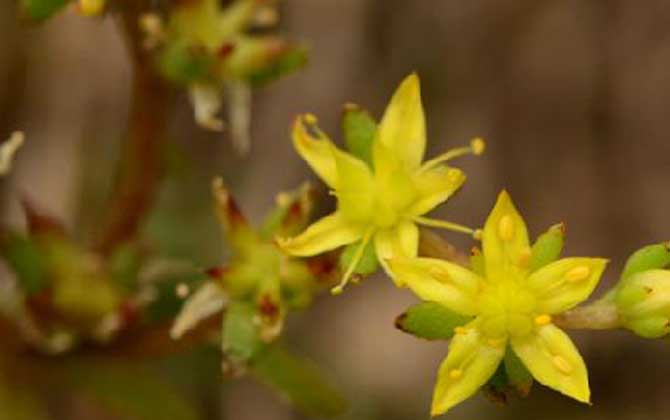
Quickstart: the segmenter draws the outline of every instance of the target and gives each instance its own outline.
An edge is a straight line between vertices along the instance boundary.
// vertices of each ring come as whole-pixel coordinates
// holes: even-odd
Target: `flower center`
[[[536,312],[536,301],[533,295],[521,285],[506,283],[499,285],[489,285],[482,291],[478,301],[482,333],[490,340],[503,340],[510,336],[523,336],[531,333],[539,318]]]

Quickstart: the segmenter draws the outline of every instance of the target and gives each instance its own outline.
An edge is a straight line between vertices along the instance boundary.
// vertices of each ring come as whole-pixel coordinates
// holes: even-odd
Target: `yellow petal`
[[[418,197],[415,184],[407,167],[391,149],[381,142],[375,142],[373,146],[373,158],[376,188],[378,197],[375,216],[375,223],[380,226],[389,226],[395,224],[399,216],[406,213]]]
[[[414,183],[417,189],[419,198],[411,207],[410,212],[413,216],[419,216],[427,213],[440,204],[446,201],[462,186],[466,179],[465,175],[461,170],[443,165],[424,171],[418,171],[414,176]]]
[[[395,280],[388,266],[388,261],[397,258],[403,257],[407,258],[416,256],[418,251],[419,233],[418,227],[412,222],[403,222],[392,228],[381,230],[376,233],[374,238],[376,254],[385,271]]]
[[[294,147],[298,153],[327,185],[333,189],[337,189],[337,170],[333,150],[335,147],[327,136],[317,128],[315,120],[312,115],[302,115],[297,118],[293,126],[292,135]]]
[[[428,258],[394,258],[388,263],[396,281],[408,287],[423,300],[439,303],[456,312],[466,315],[475,315],[477,311],[476,296],[480,285],[483,281],[478,275],[458,265],[443,260]]]
[[[550,314],[560,313],[569,309],[588,298],[598,283],[607,263],[607,259],[593,258],[565,258],[546,265],[530,275],[527,281],[528,287],[534,292],[538,305],[538,310],[543,313]]]
[[[513,273],[525,269],[523,264],[524,256],[530,251],[527,231],[525,223],[512,202],[510,197],[506,191],[502,191],[495,205],[486,222],[483,233],[482,243],[487,275],[492,282],[502,276],[508,276]]]
[[[361,239],[364,233],[364,226],[353,224],[339,212],[336,212],[323,218],[309,226],[302,234],[294,238],[284,239],[278,238],[278,242],[281,248],[291,255],[300,256],[311,256],[349,244]]]
[[[338,209],[349,219],[362,222],[369,222],[373,217],[373,210],[375,194],[375,190],[373,176],[369,168],[364,162],[349,154],[340,150],[333,146],[332,151],[335,161],[337,173],[337,187],[336,194],[338,201]]]
[[[414,72],[402,82],[394,94],[386,110],[379,127],[376,140],[384,144],[411,169],[418,168],[423,158],[426,140],[425,119],[421,99],[419,78]]]
[[[590,399],[590,394],[587,371],[583,359],[569,337],[562,330],[550,324],[539,328],[537,332],[523,337],[512,338],[511,344],[513,349],[534,377],[541,383],[579,401],[588,403]]]
[[[444,413],[457,404],[474,394],[493,375],[504,356],[506,345],[502,343],[494,347],[487,345],[474,325],[470,323],[465,328],[464,332],[455,335],[449,347],[449,353],[441,365],[438,374],[437,382],[434,390],[431,414],[436,416]]]

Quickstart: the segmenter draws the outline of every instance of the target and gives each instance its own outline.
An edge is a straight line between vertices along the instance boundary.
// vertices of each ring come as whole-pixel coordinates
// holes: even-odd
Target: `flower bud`
[[[670,270],[652,269],[632,274],[617,288],[614,301],[618,309],[622,325],[626,328],[645,338],[656,338],[666,335],[670,330]]]

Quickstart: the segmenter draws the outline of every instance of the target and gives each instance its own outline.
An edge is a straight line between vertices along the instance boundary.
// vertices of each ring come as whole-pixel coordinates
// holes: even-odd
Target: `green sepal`
[[[176,83],[185,84],[204,80],[209,76],[214,60],[204,49],[196,49],[186,42],[179,42],[175,41],[167,44],[160,54],[158,61],[159,68],[164,76],[168,79]]]
[[[374,244],[370,241],[365,247],[363,254],[353,272],[353,273],[365,276],[370,275],[376,272],[379,266],[378,260],[375,249]],[[361,241],[348,245],[344,250],[340,256],[339,263],[341,271],[346,271],[353,261],[352,261],[360,246]]]
[[[257,310],[254,304],[246,302],[234,302],[230,303],[224,316],[222,334],[222,349],[229,361],[237,366],[244,366],[253,358],[257,355],[264,346],[259,334],[259,330],[254,320],[257,315]]]
[[[652,269],[659,269],[664,268],[670,265],[670,254],[669,243],[665,242],[646,246],[636,251],[628,258],[621,275],[622,282],[632,275],[644,271]]]
[[[564,245],[565,229],[564,224],[560,223],[550,227],[547,231],[539,236],[533,245],[531,251],[531,257],[529,267],[531,272],[536,270],[557,260],[560,256]]]
[[[472,318],[465,316],[456,313],[437,303],[431,302],[423,302],[415,305],[411,307],[397,318],[395,322],[396,327],[404,332],[411,334],[417,337],[430,340],[449,339],[453,336],[455,328],[467,324]]]
[[[28,18],[34,21],[41,22],[51,17],[65,7],[69,2],[69,0],[20,0],[21,13]]]
[[[111,280],[122,288],[127,291],[136,291],[138,287],[138,278],[140,269],[142,265],[142,257],[138,249],[131,244],[125,244],[116,248],[109,258],[109,269]]]
[[[28,295],[32,295],[37,293],[44,289],[48,282],[45,272],[45,264],[43,256],[37,244],[29,238],[16,234],[9,233],[0,238],[0,254],[15,274],[19,285],[24,292]]]
[[[261,86],[298,70],[306,64],[308,59],[307,50],[304,48],[292,48],[280,56],[277,60],[266,66],[262,69],[254,72],[249,76],[249,82],[251,82],[253,86]]]
[[[377,128],[376,122],[367,111],[354,104],[349,104],[345,106],[342,122],[342,129],[347,149],[355,156],[372,166],[372,146]]]
[[[533,377],[526,367],[514,352],[514,351],[508,348],[503,361],[508,382],[521,396],[526,396],[529,394],[533,381]]]
[[[658,316],[646,317],[625,322],[625,326],[636,334],[644,338],[653,339],[663,337],[670,332],[670,323],[667,317],[659,314]]]
[[[295,406],[311,417],[328,418],[337,416],[345,412],[347,405],[345,400],[342,396],[326,379],[318,367],[309,360],[292,354],[278,344],[273,344],[265,348],[258,356],[250,367],[253,374],[260,381],[271,387],[284,396]]]

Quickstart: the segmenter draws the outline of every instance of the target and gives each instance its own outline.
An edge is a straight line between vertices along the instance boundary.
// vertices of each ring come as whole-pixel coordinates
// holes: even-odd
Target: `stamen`
[[[514,221],[510,215],[503,215],[499,221],[498,228],[498,234],[500,238],[504,241],[509,241],[513,239],[515,232],[515,228]]]
[[[483,139],[479,137],[472,139],[469,146],[452,149],[426,162],[420,169],[423,171],[429,170],[442,163],[466,155],[471,154],[477,156],[481,155],[485,149],[485,143]]]
[[[565,279],[569,282],[577,282],[585,280],[590,276],[591,270],[588,266],[582,265],[583,266],[578,266],[571,269],[565,274]]]
[[[189,294],[190,290],[189,286],[185,283],[181,283],[177,285],[175,290],[176,296],[182,299],[186,298]]]
[[[308,113],[303,115],[303,120],[306,124],[313,125],[317,124],[318,123],[318,119],[317,118],[314,114]]]
[[[358,264],[362,258],[366,247],[369,241],[372,236],[372,230],[368,230],[364,235],[359,246],[358,246],[350,264],[343,276],[339,284],[331,289],[331,294],[336,295],[341,294],[352,276],[352,275]]]
[[[467,334],[468,331],[467,328],[460,326],[454,328],[454,333],[457,335],[463,335]]]
[[[543,314],[538,316],[534,319],[536,325],[541,326],[548,325],[552,320],[551,316],[547,314]]]
[[[453,370],[449,371],[449,377],[453,380],[457,380],[462,377],[463,372],[459,369],[451,369]]]
[[[529,265],[531,257],[531,249],[527,247],[523,249],[520,252],[518,259],[518,266],[522,268],[527,268]]]
[[[571,364],[566,360],[562,357],[557,355],[552,358],[552,362],[557,369],[563,373],[563,374],[568,375],[572,372],[573,369]]]
[[[415,217],[414,220],[417,223],[426,226],[446,229],[457,232],[469,234],[474,236],[477,231],[473,229],[466,226],[446,221],[422,217]]]

